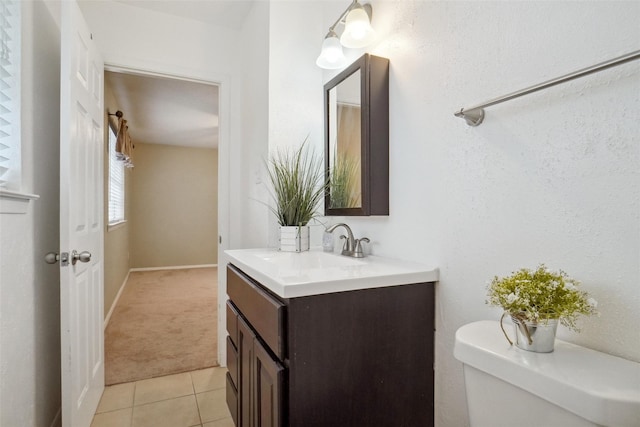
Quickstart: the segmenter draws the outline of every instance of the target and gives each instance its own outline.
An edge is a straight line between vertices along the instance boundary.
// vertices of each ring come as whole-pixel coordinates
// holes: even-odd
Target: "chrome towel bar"
[[[640,50],[638,50],[610,60],[573,72],[515,92],[487,101],[469,108],[463,108],[454,114],[456,117],[463,118],[469,126],[478,126],[483,122],[484,116],[484,108],[504,102],[563,83],[616,66],[639,59],[640,59]]]

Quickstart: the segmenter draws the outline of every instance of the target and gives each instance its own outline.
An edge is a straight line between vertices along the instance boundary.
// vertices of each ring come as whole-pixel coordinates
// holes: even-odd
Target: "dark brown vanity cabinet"
[[[285,299],[279,298],[230,263],[227,269],[227,313],[228,347],[227,402],[237,427],[400,427],[433,426],[434,283],[423,283],[349,291]]]
[[[235,296],[235,303],[231,300],[227,302],[227,363],[228,367],[227,380],[227,404],[237,427],[281,427],[282,401],[282,389],[284,368],[278,358],[269,353],[254,327],[276,340],[281,330],[282,318],[284,306],[276,301],[271,301],[269,296],[250,282],[239,272],[228,269],[228,293]],[[272,328],[273,334],[269,334],[268,328]],[[244,314],[238,307],[243,307]],[[249,326],[250,320],[253,326]]]

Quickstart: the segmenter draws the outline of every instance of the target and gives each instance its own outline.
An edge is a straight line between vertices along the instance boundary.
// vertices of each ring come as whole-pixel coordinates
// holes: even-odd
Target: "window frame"
[[[9,85],[1,90],[0,103],[1,107],[0,124],[0,165],[4,170],[0,175],[0,214],[27,214],[29,201],[39,199],[38,195],[25,193],[22,188],[23,182],[21,127],[22,123],[21,110],[23,106],[21,97],[22,41],[22,2],[12,0],[1,0],[0,5],[2,28],[0,38],[0,57],[2,73],[7,75],[3,80]]]

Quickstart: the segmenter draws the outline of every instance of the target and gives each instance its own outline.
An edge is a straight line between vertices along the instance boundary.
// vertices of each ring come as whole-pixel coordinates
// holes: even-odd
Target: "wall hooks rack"
[[[484,108],[514,99],[535,92],[576,79],[591,74],[632,61],[640,59],[640,50],[635,51],[595,65],[538,84],[485,102],[468,108],[463,108],[454,114],[456,117],[463,118],[469,126],[477,126],[482,123],[485,115]]]

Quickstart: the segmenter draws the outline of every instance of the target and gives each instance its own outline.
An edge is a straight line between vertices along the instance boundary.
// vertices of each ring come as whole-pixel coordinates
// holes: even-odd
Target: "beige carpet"
[[[217,365],[217,268],[200,268],[141,272],[132,272],[105,331],[105,383],[109,385],[205,368]]]

